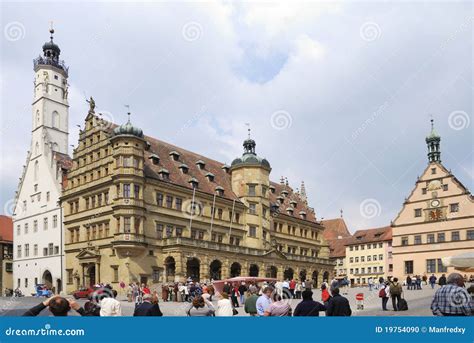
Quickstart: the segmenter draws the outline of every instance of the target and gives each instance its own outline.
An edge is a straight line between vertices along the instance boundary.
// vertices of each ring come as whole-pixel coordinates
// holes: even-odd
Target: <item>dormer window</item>
[[[184,163],[183,163],[179,166],[179,170],[180,169],[182,173],[186,174],[188,173],[189,167]]]
[[[275,192],[275,187],[272,185],[270,185],[269,188],[272,194],[276,193]]]
[[[209,182],[213,182],[215,177],[216,176],[212,173],[208,172],[205,176],[208,180]]]
[[[280,195],[280,196],[277,197],[277,201],[280,206],[284,201],[284,197]]]
[[[305,220],[306,218],[306,212],[305,211],[301,211],[299,212],[300,218]]]
[[[171,158],[175,161],[179,161],[180,154],[176,151],[171,151],[169,154]]]
[[[293,213],[294,209],[292,207],[288,207],[286,210],[288,215],[293,215]]]
[[[197,160],[199,161],[196,161],[196,164],[200,170],[203,170],[205,167],[205,162],[201,160]]]
[[[225,164],[220,168],[222,169],[227,173],[229,172],[230,168],[230,166],[226,164]]]
[[[297,204],[297,201],[293,200],[292,201],[291,199],[290,204],[293,208],[296,208]]]
[[[287,194],[289,194],[287,190],[282,190],[281,193],[281,195],[285,197],[289,195]]]
[[[169,178],[169,171],[167,169],[161,168],[163,169],[160,169],[158,173],[161,179],[164,180],[168,180]]]
[[[215,189],[215,190],[217,193],[217,195],[222,196],[224,195],[224,188],[220,186],[217,186]]]
[[[154,165],[158,165],[160,160],[158,155],[155,154],[151,154],[149,157],[150,161],[151,160]]]
[[[198,184],[199,184],[198,180],[195,178],[193,177],[187,182],[191,184],[192,188],[198,188]]]

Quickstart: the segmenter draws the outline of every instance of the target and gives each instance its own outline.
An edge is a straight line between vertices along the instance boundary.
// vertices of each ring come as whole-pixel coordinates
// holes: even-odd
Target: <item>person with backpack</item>
[[[430,283],[432,289],[434,289],[436,282],[437,279],[435,275],[433,274],[432,274],[429,279],[429,283]]]
[[[388,310],[387,307],[388,300],[390,297],[390,286],[388,282],[387,282],[383,284],[382,284],[379,291],[379,297],[381,298],[382,302],[382,309],[383,311],[387,311]]]
[[[399,304],[401,299],[402,289],[402,285],[398,282],[398,278],[395,277],[392,282],[389,288],[389,292],[392,300],[392,304],[394,311],[398,311],[399,309]]]

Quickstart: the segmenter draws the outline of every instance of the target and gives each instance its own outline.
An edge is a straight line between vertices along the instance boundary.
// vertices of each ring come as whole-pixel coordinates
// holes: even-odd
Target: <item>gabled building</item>
[[[4,215],[0,215],[0,293],[2,296],[6,296],[5,292],[7,288],[8,289],[13,290],[13,225],[12,218]]]
[[[435,131],[432,120],[432,128],[430,133],[426,138],[428,149],[428,164],[416,181],[414,188],[406,199],[401,210],[393,222],[393,243],[394,275],[403,278],[409,275],[439,275],[454,271],[454,269],[445,267],[442,263],[441,258],[474,251],[474,198],[467,188],[442,164],[440,144],[441,138]]]
[[[271,167],[269,161],[256,154],[256,142],[249,137],[243,142],[244,152],[229,165],[186,150],[146,135],[129,121],[120,126],[104,121],[95,112],[93,100],[73,156],[73,163],[63,195],[66,252],[67,288],[70,291],[99,282],[107,282],[116,286],[122,281],[127,284],[135,281],[151,283],[180,281],[190,278],[201,281],[226,278],[241,275],[307,279],[313,279],[320,283],[324,274],[332,271],[334,265],[329,259],[329,247],[323,237],[323,226],[318,223],[314,211],[308,206],[305,195],[297,193],[283,180],[277,183],[270,180]]]
[[[385,279],[392,274],[393,269],[392,248],[392,227],[385,227],[370,229],[356,231],[346,244],[346,264],[348,272],[348,277],[352,285],[366,285],[371,278],[375,283],[381,276]]]
[[[333,274],[329,277],[342,277],[347,276],[347,266],[345,245],[350,241],[352,237],[341,214],[341,218],[332,219],[320,221],[324,228],[323,235],[324,239],[328,242],[330,250],[330,258],[335,264]]]
[[[35,292],[35,285],[41,283],[59,293],[63,287],[63,271],[64,263],[63,248],[62,213],[59,201],[66,172],[70,165],[68,150],[68,69],[64,62],[59,59],[61,50],[53,40],[54,30],[50,30],[51,39],[43,45],[43,55],[34,60],[34,87],[33,92],[31,144],[15,197],[16,203],[13,216],[14,234],[14,288],[18,288],[25,294],[29,295]]]

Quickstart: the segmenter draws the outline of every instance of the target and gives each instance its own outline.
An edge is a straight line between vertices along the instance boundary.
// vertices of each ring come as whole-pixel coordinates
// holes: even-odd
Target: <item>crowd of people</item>
[[[349,284],[346,279],[334,279],[330,282],[324,282],[321,286],[321,297],[319,301],[314,300],[313,281],[283,280],[285,281],[256,283],[252,282],[224,282],[220,292],[216,292],[213,283],[201,283],[190,280],[182,283],[169,283],[161,286],[161,301],[166,302],[188,303],[177,307],[177,315],[192,316],[233,316],[238,314],[241,307],[245,313],[251,316],[319,316],[321,311],[327,316],[350,316],[352,312],[348,299],[341,294],[347,291]],[[372,284],[372,288],[378,289],[378,294],[382,302],[382,310],[387,311],[389,298],[394,311],[403,311],[409,308],[404,296],[404,285],[408,290],[417,289],[418,279],[433,287],[437,283],[440,287],[435,293],[431,306],[432,313],[437,316],[474,315],[474,304],[472,298],[474,287],[465,288],[465,281],[474,282],[474,277],[468,278],[458,273],[452,273],[447,278],[444,274],[438,279],[433,275],[425,280],[416,276],[407,278],[405,284],[396,278],[380,279],[378,285]],[[53,316],[66,316],[70,310],[75,310],[80,316],[122,316],[121,302],[116,299],[118,293],[109,285],[100,285],[99,291],[92,293],[82,308],[77,301],[59,296],[53,296],[27,311],[24,316],[36,316],[48,307]],[[134,302],[133,316],[163,316],[159,303],[160,296],[156,290],[152,291],[146,284],[131,283],[127,293],[128,300]],[[301,300],[293,309],[291,299]]]

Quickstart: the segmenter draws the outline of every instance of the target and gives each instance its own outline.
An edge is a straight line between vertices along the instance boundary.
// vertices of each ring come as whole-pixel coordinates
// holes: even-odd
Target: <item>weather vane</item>
[[[250,127],[250,123],[245,123],[246,127],[247,125],[248,135],[249,140],[250,138],[250,134],[251,130]]]
[[[130,116],[131,114],[130,109],[130,105],[126,104],[125,103],[124,107],[127,108],[128,121],[130,121]]]

